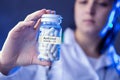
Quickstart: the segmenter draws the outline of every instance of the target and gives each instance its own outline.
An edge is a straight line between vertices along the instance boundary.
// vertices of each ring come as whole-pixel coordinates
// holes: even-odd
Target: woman
[[[25,66],[21,68],[16,72],[11,75],[5,76],[1,74],[0,79],[5,80],[34,80],[63,80],[119,80],[120,78],[116,72],[112,67],[108,68],[111,64],[107,56],[106,57],[107,51],[102,55],[100,53],[98,49],[98,46],[102,39],[100,38],[99,34],[100,32],[104,27],[107,21],[107,19],[112,8],[113,4],[116,0],[75,0],[74,11],[74,16],[76,27],[75,31],[70,30],[72,29],[67,29],[65,33],[65,38],[64,43],[61,47],[61,56],[59,61],[55,62],[52,64],[48,62],[42,62],[37,59],[37,50],[35,46],[37,44],[36,39],[36,34],[38,30],[40,22],[39,18],[40,19],[41,15],[45,14],[54,13],[54,11],[52,11],[44,9],[37,11],[27,16],[24,21],[18,23],[9,33],[1,52],[0,65],[0,70],[3,74],[7,74],[11,69],[17,66]],[[51,65],[50,69],[46,74],[46,69],[43,65]],[[69,34],[71,34],[70,38]],[[112,71],[112,76],[111,74]]]

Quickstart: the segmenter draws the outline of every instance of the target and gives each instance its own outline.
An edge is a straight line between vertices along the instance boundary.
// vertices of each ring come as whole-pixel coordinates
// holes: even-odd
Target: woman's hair
[[[104,37],[103,37],[101,41],[98,45],[97,50],[101,53],[103,53],[105,50],[106,52],[106,50],[110,45],[115,36],[114,31],[114,27],[109,30],[106,31],[108,32],[106,32]],[[114,0],[113,7],[117,4],[117,0]]]
[[[71,13],[70,11],[72,18],[71,16],[72,20],[71,18],[72,21],[73,22],[68,25],[70,29],[71,28],[73,30],[77,29],[76,28],[74,17],[74,9],[75,1],[74,1],[72,6]]]
[[[116,0],[112,0],[116,3],[118,1]]]

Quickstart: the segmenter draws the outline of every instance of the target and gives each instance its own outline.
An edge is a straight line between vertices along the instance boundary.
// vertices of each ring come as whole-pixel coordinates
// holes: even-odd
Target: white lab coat
[[[18,70],[12,74],[6,76],[1,73],[0,74],[0,80],[120,80],[120,76],[118,75],[116,71],[111,65],[112,64],[107,54],[107,50],[99,59],[96,59],[86,56],[84,52],[81,48],[77,43],[75,40],[73,32],[71,29],[67,29],[65,33],[64,42],[63,46],[62,44],[61,47],[61,53],[60,60],[53,63],[50,69],[47,69],[49,68],[38,65],[32,65],[24,67],[22,67]]]

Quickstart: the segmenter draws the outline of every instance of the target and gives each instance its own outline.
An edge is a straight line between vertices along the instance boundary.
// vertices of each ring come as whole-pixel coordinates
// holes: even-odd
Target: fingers
[[[56,11],[50,10],[46,10],[46,14],[56,14]]]
[[[36,21],[41,18],[42,15],[45,14],[55,14],[55,11],[51,10],[42,9],[42,10],[37,11],[27,16],[24,21]]]
[[[49,13],[53,14],[56,12],[51,10],[41,9],[43,10],[40,10],[30,14],[26,17],[24,21],[20,21],[13,29],[13,30],[20,31],[23,29],[27,27],[31,27],[35,30],[37,31],[39,27],[41,20],[40,19],[43,14],[49,14]]]
[[[24,21],[36,21],[41,18],[42,15],[46,13],[46,9],[41,9],[43,10],[40,10],[28,15],[25,19]]]
[[[33,25],[34,27],[36,23],[33,21],[23,22],[25,21],[21,21],[8,33],[20,32],[26,29],[27,28],[32,28]]]
[[[32,63],[30,64],[35,64],[45,66],[50,66],[51,64],[51,62],[45,61],[41,61],[37,58],[37,54],[33,59]]]
[[[33,29],[38,31],[41,20],[39,19],[35,25],[34,27],[35,28]]]
[[[26,22],[29,21],[35,21],[36,23],[34,27],[34,30],[38,29],[41,21],[40,19],[43,14],[55,14],[56,12],[52,10],[49,10],[44,9],[37,11],[33,13],[32,13],[26,17],[24,21]]]
[[[51,11],[51,14],[56,14],[56,11]]]

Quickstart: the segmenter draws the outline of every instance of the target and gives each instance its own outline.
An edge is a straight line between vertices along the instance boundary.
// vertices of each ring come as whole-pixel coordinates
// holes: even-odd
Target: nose
[[[87,7],[87,13],[91,15],[92,16],[94,16],[96,12],[95,9],[96,11],[95,4],[96,3],[90,3]]]

